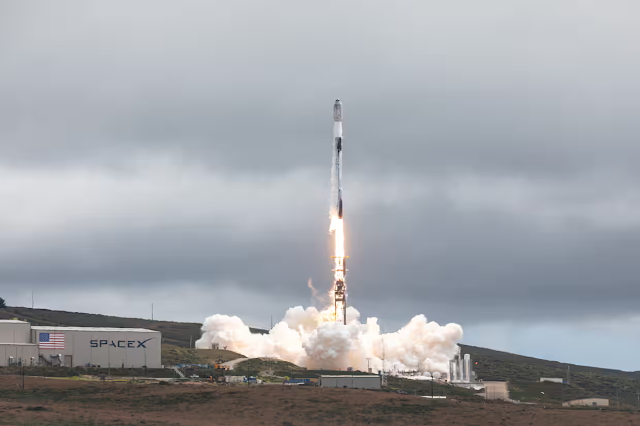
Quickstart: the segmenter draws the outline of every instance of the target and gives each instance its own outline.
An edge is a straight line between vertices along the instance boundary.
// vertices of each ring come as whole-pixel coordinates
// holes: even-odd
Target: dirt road
[[[227,367],[231,370],[233,370],[237,364],[241,363],[248,360],[248,358],[240,358],[222,363],[222,365]]]

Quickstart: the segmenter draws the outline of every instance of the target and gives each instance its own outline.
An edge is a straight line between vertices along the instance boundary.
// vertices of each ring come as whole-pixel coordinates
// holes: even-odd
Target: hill
[[[506,374],[513,378],[513,374],[520,375],[518,378],[523,379],[533,379],[537,380],[541,377],[561,377],[566,379],[568,368],[571,374],[578,373],[593,373],[601,375],[617,376],[636,380],[640,379],[640,371],[629,372],[619,370],[585,366],[540,359],[479,347],[461,344],[461,349],[463,354],[469,353],[472,357],[474,362],[478,361],[478,365],[474,365],[475,371],[486,377],[491,377],[497,380],[504,380]],[[515,371],[509,372],[505,367],[511,365],[528,365],[527,371]]]
[[[484,380],[503,380],[511,382],[514,395],[530,401],[540,400],[543,391],[550,398],[557,400],[578,397],[601,396],[615,399],[618,393],[622,401],[635,402],[636,393],[640,388],[640,373],[578,365],[534,358],[485,348],[460,344],[463,354],[469,353],[472,358],[477,377]],[[0,319],[16,318],[28,321],[36,325],[146,328],[163,332],[163,362],[167,364],[184,363],[212,363],[220,359],[225,361],[243,356],[230,351],[217,351],[189,349],[190,345],[199,338],[201,324],[133,318],[124,318],[112,316],[18,307],[8,307],[0,310]],[[567,378],[567,368],[570,369],[570,384],[556,386],[552,384],[540,384],[533,387],[527,384],[538,382],[540,377],[554,377]],[[253,333],[266,333],[267,330],[252,328]],[[548,391],[540,390],[546,387]]]

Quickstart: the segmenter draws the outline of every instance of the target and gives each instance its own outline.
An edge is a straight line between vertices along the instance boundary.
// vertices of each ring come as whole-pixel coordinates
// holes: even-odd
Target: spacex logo
[[[112,341],[104,340],[91,340],[90,342],[92,348],[102,347],[104,346],[120,348],[147,348],[145,344],[151,340],[156,338],[150,338],[143,341],[125,340]]]

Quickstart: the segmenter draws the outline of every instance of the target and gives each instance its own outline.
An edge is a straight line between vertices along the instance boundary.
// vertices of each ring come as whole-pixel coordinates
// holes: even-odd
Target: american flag
[[[47,349],[65,349],[65,338],[64,333],[39,333],[39,344],[40,348]]]

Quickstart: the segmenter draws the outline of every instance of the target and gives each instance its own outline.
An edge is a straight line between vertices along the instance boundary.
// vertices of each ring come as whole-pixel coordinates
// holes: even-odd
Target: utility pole
[[[32,302],[32,310],[34,307],[34,293],[32,290],[32,296],[31,294],[32,298],[31,296]]]
[[[269,329],[273,329],[273,315],[271,315],[271,328]]]
[[[368,370],[366,371],[371,372],[370,363],[371,358],[366,358],[368,365]]]
[[[434,396],[433,380],[434,382],[433,372],[429,372],[429,373],[431,377],[431,395],[432,401]]]
[[[570,384],[570,367],[571,366],[567,365],[567,384]]]
[[[624,405],[625,400],[625,396],[624,393],[628,387],[629,386],[623,386],[622,389],[623,392],[622,397],[622,402]]]
[[[385,370],[386,366],[386,358],[385,351],[384,338],[382,338],[382,355],[383,355],[382,359],[383,363],[382,368],[381,387],[386,388],[387,386],[387,378]]]
[[[151,312],[152,310],[151,315],[152,313],[151,317],[151,321],[152,320],[154,319],[154,311],[153,302],[151,305]]]

